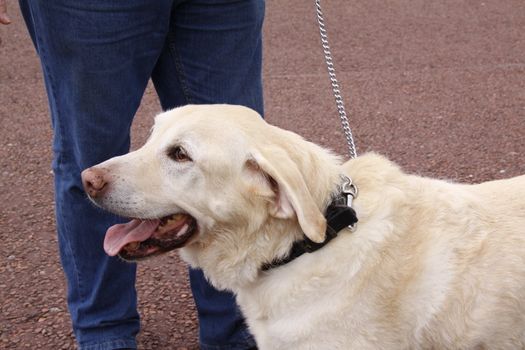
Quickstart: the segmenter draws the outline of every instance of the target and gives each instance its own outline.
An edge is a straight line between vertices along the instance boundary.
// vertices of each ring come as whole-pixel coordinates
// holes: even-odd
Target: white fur
[[[185,106],[160,115],[149,140],[141,149],[101,164],[111,176],[110,188],[99,203],[108,209],[126,216],[158,217],[180,211],[188,212],[199,221],[200,233],[180,253],[193,267],[200,267],[216,287],[233,291],[260,349],[525,349],[525,176],[475,185],[463,185],[405,174],[395,165],[381,156],[368,154],[342,164],[338,157],[290,132],[268,125],[253,111],[236,105]],[[340,174],[349,175],[360,190],[354,204],[359,220],[356,232],[345,231],[321,250],[300,257],[286,265],[263,272],[262,265],[286,254],[294,241],[306,234],[314,240],[322,241],[326,224],[321,215],[337,186]],[[193,161],[180,164],[166,157],[166,150],[176,144],[184,146]]]

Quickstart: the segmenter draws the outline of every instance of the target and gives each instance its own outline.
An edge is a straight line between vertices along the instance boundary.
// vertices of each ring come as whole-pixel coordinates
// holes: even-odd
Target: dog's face
[[[84,171],[82,175],[85,189],[92,200],[102,208],[122,216],[135,219],[128,223],[109,228],[105,241],[105,251],[111,255],[118,255],[131,261],[151,256],[190,244],[205,245],[222,238],[216,235],[226,232],[256,232],[269,218],[297,221],[305,234],[314,241],[323,241],[326,223],[311,195],[296,162],[291,160],[285,150],[275,145],[274,138],[282,138],[281,131],[266,124],[258,114],[248,108],[224,105],[188,106],[163,113],[156,118],[151,136],[143,147],[126,155],[114,158]],[[281,140],[285,145],[292,140]]]

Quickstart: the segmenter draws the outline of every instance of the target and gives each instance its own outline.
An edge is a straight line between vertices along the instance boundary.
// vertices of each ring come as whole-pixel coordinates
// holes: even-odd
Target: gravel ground
[[[333,0],[323,5],[338,74],[359,152],[374,151],[385,154],[411,172],[458,181],[474,182],[525,174],[525,102],[525,5],[522,0],[438,0],[430,2],[423,0],[363,1]],[[9,3],[13,24],[0,28],[0,238],[3,243],[0,247],[0,349],[73,349],[74,345],[65,300],[65,281],[59,264],[54,223],[50,146],[51,132],[40,68],[15,2]],[[313,3],[302,0],[268,0],[265,30],[265,81],[266,117],[272,123],[297,132],[309,139],[342,153],[346,148],[327,78],[316,26]],[[188,288],[185,264],[173,253],[140,265],[138,283],[143,329],[138,340],[142,349],[197,349],[197,324],[193,302]],[[133,148],[145,141],[154,116],[160,109],[150,85],[133,127]]]

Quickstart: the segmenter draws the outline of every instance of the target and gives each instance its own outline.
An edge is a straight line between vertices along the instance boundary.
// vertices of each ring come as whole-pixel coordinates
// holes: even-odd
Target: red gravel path
[[[469,182],[514,176],[525,172],[525,5],[522,0],[437,0],[432,2],[424,0],[365,1],[334,0],[324,3],[326,19],[338,73],[359,152],[372,150],[385,154],[411,172]],[[59,265],[55,238],[50,165],[50,131],[46,100],[39,66],[14,0],[9,5],[14,24],[0,29],[0,228],[0,349],[74,349],[65,302],[64,278]],[[316,142],[345,153],[346,148],[331,94],[319,43],[313,1],[297,0],[267,0],[267,15],[265,31],[265,83],[267,119],[274,124],[293,130]],[[187,285],[186,268],[175,253],[140,265],[138,286],[143,327],[139,340],[142,349],[171,349],[196,348],[197,330],[195,312]],[[134,148],[144,141],[154,114],[160,111],[154,92],[149,87],[134,126]]]

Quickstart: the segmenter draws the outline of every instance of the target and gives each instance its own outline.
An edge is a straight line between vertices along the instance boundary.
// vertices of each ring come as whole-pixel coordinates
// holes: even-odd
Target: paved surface
[[[525,173],[525,5],[522,0],[434,0],[353,1],[347,0],[324,1],[326,19],[338,73],[359,152],[376,151],[385,154],[411,172],[471,183]],[[14,24],[0,29],[0,172],[0,349],[69,349],[74,347],[65,302],[64,278],[59,266],[54,229],[50,148],[51,134],[46,102],[39,66],[14,1],[8,3]],[[313,0],[267,0],[265,67],[266,118],[274,124],[295,131],[312,140],[342,153],[346,148],[333,101],[320,48],[314,13]],[[197,326],[184,266],[174,253],[141,265],[138,280],[143,329],[139,339],[141,348],[148,349],[196,348]],[[154,114],[160,110],[151,87],[147,92],[133,128],[134,148],[145,140]]]

